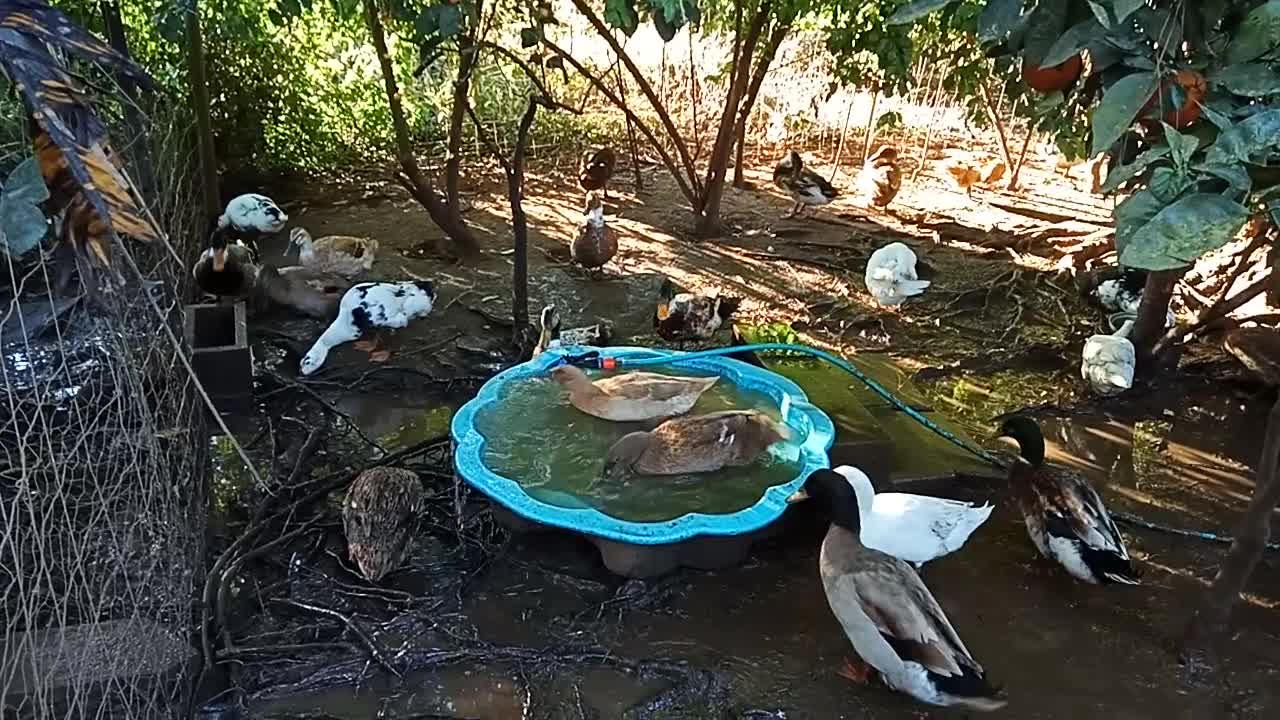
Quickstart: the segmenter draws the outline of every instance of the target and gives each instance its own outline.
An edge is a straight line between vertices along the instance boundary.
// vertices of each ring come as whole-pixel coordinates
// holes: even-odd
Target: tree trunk
[[[876,113],[880,92],[878,84],[873,90],[871,107],[866,125],[864,130],[864,134],[862,150],[861,164],[865,164],[870,152],[871,147],[871,143],[874,137]],[[842,131],[841,144],[844,140]]]
[[[156,184],[146,119],[136,104],[142,99],[134,80],[124,73],[116,73],[116,80],[131,102],[124,103],[125,121],[131,136],[129,152],[131,159],[130,166],[133,171],[132,175],[137,182],[137,189],[144,201],[151,202]],[[100,5],[106,35],[110,45],[124,56],[131,58],[124,24],[120,12],[119,3],[112,0],[103,0]]]
[[[995,104],[992,103],[985,81],[978,84],[980,96],[989,118],[996,130],[1003,159],[1007,167],[1011,169],[1014,164],[1008,143],[1008,139],[1003,121]]]
[[[1184,639],[1184,655],[1212,657],[1214,646],[1223,639],[1228,627],[1233,606],[1243,591],[1270,538],[1271,515],[1280,502],[1280,476],[1277,472],[1277,462],[1280,457],[1280,398],[1270,410],[1262,453],[1258,463],[1254,491],[1248,508],[1237,530],[1231,546],[1200,608],[1190,619]]]
[[[407,122],[401,102],[394,67],[387,48],[385,34],[376,0],[363,0],[366,21],[370,31],[382,73],[392,119],[397,149],[397,159],[401,169],[397,179],[427,211],[430,217],[453,242],[456,249],[460,255],[471,257],[479,256],[479,247],[469,227],[461,221],[454,222],[449,213],[446,203],[438,194],[429,178],[422,172],[414,154]]]
[[[1016,165],[1011,168],[1012,173],[1006,188],[1010,192],[1018,190],[1020,173],[1023,168],[1028,152],[1030,143],[1035,133],[1035,129],[1032,122],[1028,120],[1028,131],[1016,162]]]
[[[747,126],[764,79],[779,48],[791,28],[791,19],[776,21],[765,45],[759,55],[750,83],[738,114],[735,132],[739,140],[738,161],[735,171],[734,186],[742,189],[746,184],[741,172]]]
[[[463,35],[458,38],[459,56],[457,74],[453,90],[453,102],[451,110],[445,170],[446,200],[450,223],[459,225],[463,224],[460,207],[460,190],[461,146],[463,139],[463,125],[467,104],[469,100],[470,79],[479,51],[470,36]],[[476,16],[480,16],[481,2],[477,0]]]
[[[189,79],[191,87],[193,108],[195,114],[198,149],[200,164],[200,181],[202,200],[206,221],[210,221],[222,213],[216,154],[214,148],[206,65],[200,21],[198,0],[192,0],[187,27]]]
[[[512,305],[513,341],[521,349],[525,348],[529,325],[528,298],[528,236],[527,219],[522,203],[526,148],[528,139],[538,106],[535,98],[530,98],[526,109],[519,123],[513,155],[507,174],[509,200],[511,208],[514,240]]]
[[[1131,337],[1135,349],[1139,367],[1149,366],[1154,359],[1153,350],[1164,333],[1168,309],[1174,288],[1184,272],[1181,270],[1149,272],[1142,296]]]
[[[740,103],[746,92],[751,63],[755,55],[755,49],[772,9],[771,0],[764,0],[752,22],[742,43],[733,78],[718,127],[715,141],[709,161],[705,187],[699,212],[695,233],[702,237],[713,237],[721,233],[720,206],[723,195],[728,163],[736,137],[736,120]]]
[[[638,153],[638,145],[636,139],[635,128],[630,116],[623,107],[629,150],[634,178],[634,188],[637,193],[643,190],[643,180]],[[618,96],[623,103],[627,102],[625,81],[620,62],[615,67],[619,90]]]

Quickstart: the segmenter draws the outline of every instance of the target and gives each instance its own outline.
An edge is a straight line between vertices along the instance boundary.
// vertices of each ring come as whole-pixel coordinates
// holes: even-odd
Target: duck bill
[[[215,272],[221,272],[224,270],[226,261],[226,252],[225,248],[219,248],[214,250],[213,261],[213,268]]]
[[[786,500],[786,504],[791,505],[799,503],[809,499],[810,495],[802,488],[801,488],[789,496]]]

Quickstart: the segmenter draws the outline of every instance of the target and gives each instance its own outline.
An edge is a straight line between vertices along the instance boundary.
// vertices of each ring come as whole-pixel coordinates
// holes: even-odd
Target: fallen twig
[[[286,598],[280,598],[275,601],[315,613],[335,618],[341,621],[359,638],[375,661],[385,669],[397,677],[402,677],[401,672],[389,662],[374,639],[363,630],[351,617],[332,609],[309,604]]]

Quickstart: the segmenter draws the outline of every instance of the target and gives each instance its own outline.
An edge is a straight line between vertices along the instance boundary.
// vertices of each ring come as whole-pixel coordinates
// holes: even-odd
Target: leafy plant
[[[19,257],[36,247],[47,233],[48,222],[40,206],[50,195],[35,159],[29,158],[21,163],[10,173],[3,186],[3,191],[0,195],[0,249],[14,257]]]

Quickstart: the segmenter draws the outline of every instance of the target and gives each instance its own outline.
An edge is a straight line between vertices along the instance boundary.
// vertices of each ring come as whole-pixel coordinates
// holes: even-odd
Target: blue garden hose
[[[816,357],[837,367],[856,378],[873,392],[915,421],[950,443],[1000,469],[1006,469],[1008,464],[993,454],[968,442],[943,428],[919,411],[896,397],[886,388],[841,357],[812,347],[786,343],[759,343],[680,353],[672,353],[656,357],[634,358],[606,357],[595,351],[563,357],[565,363],[601,369],[613,369],[624,366],[639,366],[660,365],[692,359],[730,355],[743,352],[788,351]],[[1213,542],[1231,544],[1232,537],[1208,532],[1181,529],[1158,524],[1129,513],[1113,512],[1115,519],[1147,529]],[[1268,550],[1280,550],[1280,544],[1272,543],[1266,546]]]
[[[657,357],[635,358],[602,357],[597,351],[574,356],[566,356],[566,363],[612,369],[617,367],[659,365],[699,358],[729,355],[745,352],[774,351],[787,351],[801,353],[821,359],[852,375],[879,396],[923,426],[954,445],[1000,469],[1006,468],[1007,464],[989,452],[968,442],[942,427],[916,409],[900,400],[887,389],[842,358],[827,352],[808,346],[784,343],[761,343],[709,349],[685,353],[673,353]]]

